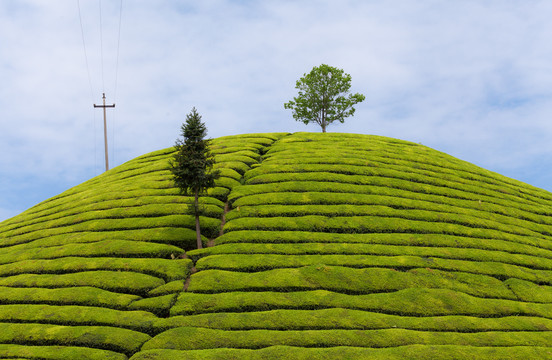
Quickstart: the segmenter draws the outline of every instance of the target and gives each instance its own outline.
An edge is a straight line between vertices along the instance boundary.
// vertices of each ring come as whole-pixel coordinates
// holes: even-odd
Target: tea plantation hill
[[[215,139],[212,146],[222,176],[207,196],[202,198],[205,214],[201,219],[205,249],[195,250],[194,220],[185,211],[192,198],[180,196],[172,183],[168,164],[172,148],[141,156],[48,200],[0,224],[0,358],[43,359],[447,359],[552,359],[552,194],[480,168],[418,144],[383,137],[332,133],[274,133],[231,136]]]

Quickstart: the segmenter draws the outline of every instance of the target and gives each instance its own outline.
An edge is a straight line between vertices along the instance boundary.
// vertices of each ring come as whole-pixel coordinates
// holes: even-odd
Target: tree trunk
[[[195,215],[196,229],[197,243],[197,247],[198,249],[202,249],[202,245],[200,229],[199,216],[199,206],[198,204],[199,190],[196,189],[195,194]]]

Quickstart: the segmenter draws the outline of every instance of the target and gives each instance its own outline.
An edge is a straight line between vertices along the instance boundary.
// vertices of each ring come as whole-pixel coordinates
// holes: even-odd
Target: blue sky
[[[322,62],[343,69],[352,76],[352,91],[363,93],[367,99],[357,106],[356,115],[343,124],[331,125],[328,131],[382,135],[417,142],[541,188],[552,190],[552,45],[552,2],[527,0],[316,1],[267,0],[261,1],[131,1],[121,0],[80,0],[86,59],[77,1],[1,0],[0,11],[0,222],[103,171],[103,130],[101,110],[93,108],[92,104],[101,102],[101,92],[106,91],[108,103],[115,102],[117,108],[108,111],[110,162],[115,166],[147,152],[172,146],[186,115],[194,105],[202,115],[212,137],[251,132],[319,131],[316,126],[297,123],[282,105],[295,95],[295,80]]]

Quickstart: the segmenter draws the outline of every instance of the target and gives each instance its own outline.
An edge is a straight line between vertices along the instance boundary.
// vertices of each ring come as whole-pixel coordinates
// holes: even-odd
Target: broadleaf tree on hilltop
[[[343,123],[345,118],[354,115],[355,111],[354,105],[364,100],[365,96],[359,93],[351,94],[349,90],[351,85],[351,76],[340,69],[324,64],[313,68],[309,74],[306,74],[296,82],[296,87],[299,91],[298,96],[292,100],[284,104],[284,108],[293,110],[293,116],[296,121],[301,121],[306,124],[314,122],[321,126],[322,132],[326,132],[326,127],[336,120]]]
[[[184,139],[177,139],[174,147],[176,151],[173,158],[170,162],[170,167],[175,185],[179,188],[182,194],[187,195],[189,194],[194,196],[193,211],[195,218],[197,241],[197,248],[202,248],[199,217],[200,215],[199,200],[199,196],[210,188],[215,186],[214,181],[221,175],[218,170],[212,170],[215,161],[209,150],[210,139],[205,139],[207,132],[205,124],[201,122],[201,117],[195,108],[186,116],[186,123],[181,125],[181,135]]]

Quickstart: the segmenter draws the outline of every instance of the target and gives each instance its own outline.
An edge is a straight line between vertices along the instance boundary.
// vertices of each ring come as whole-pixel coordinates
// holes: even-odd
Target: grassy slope
[[[32,208],[0,225],[0,356],[44,359],[99,358],[125,359],[324,358],[486,358],[491,359],[552,358],[552,194],[477,167],[420,145],[388,138],[361,135],[296,133],[240,135],[216,139],[212,148],[224,176],[204,200],[205,210],[202,226],[205,242],[214,238],[214,246],[181,254],[194,246],[193,218],[185,213],[190,198],[180,196],[172,186],[167,168],[171,149],[144,155]],[[221,218],[226,220],[220,237]]]

